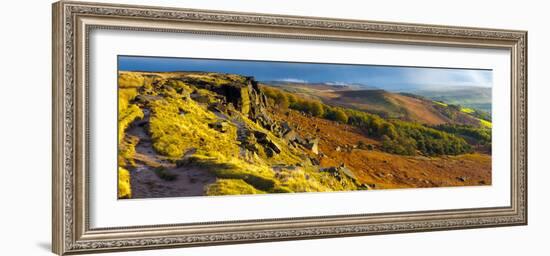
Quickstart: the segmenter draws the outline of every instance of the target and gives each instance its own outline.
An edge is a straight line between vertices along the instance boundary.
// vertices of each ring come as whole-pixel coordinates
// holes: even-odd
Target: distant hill
[[[484,111],[491,113],[492,109],[492,89],[484,87],[454,86],[456,87],[428,88],[411,90],[407,92],[422,96],[436,101],[440,101],[449,104],[459,105]]]
[[[473,126],[480,126],[485,125],[478,118],[467,111],[462,111],[458,106],[449,106],[446,101],[440,100],[446,103],[437,102],[424,96],[407,93],[395,93],[364,85],[355,87],[342,86],[336,87],[324,84],[290,83],[285,83],[281,82],[275,86],[296,94],[304,98],[310,98],[321,100],[327,104],[351,108],[379,115],[384,118],[393,119],[397,119],[431,125],[448,124],[463,124]],[[461,96],[458,92],[454,95]]]
[[[382,90],[362,90],[358,91],[341,91],[336,93],[341,95],[328,101],[343,106],[353,107],[368,112],[374,113],[386,118],[398,119],[432,125],[445,124],[464,124],[474,126],[482,126],[478,119],[463,112],[459,109],[435,103],[434,101],[413,95],[393,93]]]

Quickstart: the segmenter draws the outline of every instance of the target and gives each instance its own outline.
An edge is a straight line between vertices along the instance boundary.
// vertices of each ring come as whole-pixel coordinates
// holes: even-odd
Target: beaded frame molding
[[[410,232],[520,225],[527,225],[527,31],[520,31],[352,20],[199,10],[62,1],[53,4],[53,181],[53,233],[52,250],[59,255],[120,250],[129,250],[258,242]],[[88,165],[88,46],[89,32],[97,29],[172,32],[316,40],[329,40],[484,48],[507,49],[511,52],[511,170],[511,205],[505,207],[348,215],[218,222],[191,224],[179,224],[99,229],[90,228],[89,222]]]

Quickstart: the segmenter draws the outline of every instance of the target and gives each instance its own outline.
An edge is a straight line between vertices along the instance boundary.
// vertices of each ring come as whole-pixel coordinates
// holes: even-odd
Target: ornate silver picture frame
[[[398,233],[521,225],[527,225],[527,32],[496,29],[473,28],[352,20],[199,10],[62,1],[53,4],[53,147],[53,178],[52,183],[53,209],[52,250],[59,255],[96,252],[226,244]],[[364,42],[407,45],[440,46],[509,50],[511,54],[510,79],[511,110],[510,137],[510,205],[479,208],[369,213],[361,214],[309,216],[286,218],[222,221],[198,223],[177,223],[157,225],[91,228],[90,180],[89,135],[90,130],[89,107],[89,59],[90,32],[95,30],[151,31],[158,32],[159,37],[164,33],[186,33],[212,35],[354,42]]]

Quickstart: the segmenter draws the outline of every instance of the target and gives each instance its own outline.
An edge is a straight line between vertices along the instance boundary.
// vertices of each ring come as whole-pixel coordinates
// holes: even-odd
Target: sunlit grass
[[[135,147],[137,144],[139,140],[137,137],[133,136],[127,136],[119,142],[118,155],[118,162],[119,166],[126,167],[135,167],[135,162],[134,157],[136,153]]]
[[[265,191],[270,191],[279,185],[279,181],[275,178],[275,174],[271,168],[267,165],[265,163],[259,162],[252,164],[245,161],[237,157],[230,157],[214,152],[210,152],[208,156],[197,154],[194,155],[186,164],[207,170],[219,178],[228,179],[242,179],[257,189]]]
[[[475,111],[474,109],[465,107],[461,107],[460,110],[461,112],[469,114],[474,113]]]
[[[445,103],[440,101],[433,101],[435,104],[446,107],[449,105]]]
[[[206,194],[211,196],[216,195],[235,195],[256,194],[265,194],[266,192],[257,189],[252,186],[244,181],[240,179],[219,179],[214,183],[209,185],[206,189]]]
[[[135,120],[139,118],[143,118],[144,116],[143,112],[142,111],[137,105],[131,104],[131,105],[120,113],[119,112],[118,123],[118,142],[121,143],[125,136],[125,131],[131,123]]]
[[[132,193],[131,192],[130,179],[130,175],[129,171],[119,166],[118,171],[118,198],[121,199],[131,198]]]
[[[118,82],[119,88],[131,88],[140,87],[144,85],[145,80],[143,76],[137,73],[133,72],[120,72],[118,78]]]
[[[492,128],[492,122],[490,122],[486,120],[480,119],[478,117],[478,121],[479,120],[481,125],[484,127],[488,128]]]
[[[213,113],[207,110],[191,99],[185,100],[175,97],[165,97],[164,99],[155,101],[151,104],[153,113],[150,120],[150,130],[153,141],[153,145],[156,151],[163,155],[177,159],[182,157],[185,152],[193,148],[197,150],[197,154],[201,154],[207,156],[214,152],[235,157],[239,151],[237,143],[236,127],[229,125],[227,131],[223,133],[208,127],[208,124],[219,120]]]
[[[134,99],[138,94],[137,90],[134,88],[119,88],[118,93],[118,109],[119,113],[123,112],[128,106],[130,101]]]

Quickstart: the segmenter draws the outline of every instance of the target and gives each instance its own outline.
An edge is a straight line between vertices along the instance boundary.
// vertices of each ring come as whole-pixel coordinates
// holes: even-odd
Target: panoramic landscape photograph
[[[492,70],[470,69],[263,61],[131,56],[118,56],[118,172],[118,199],[318,192],[473,186],[491,186],[492,104]]]

